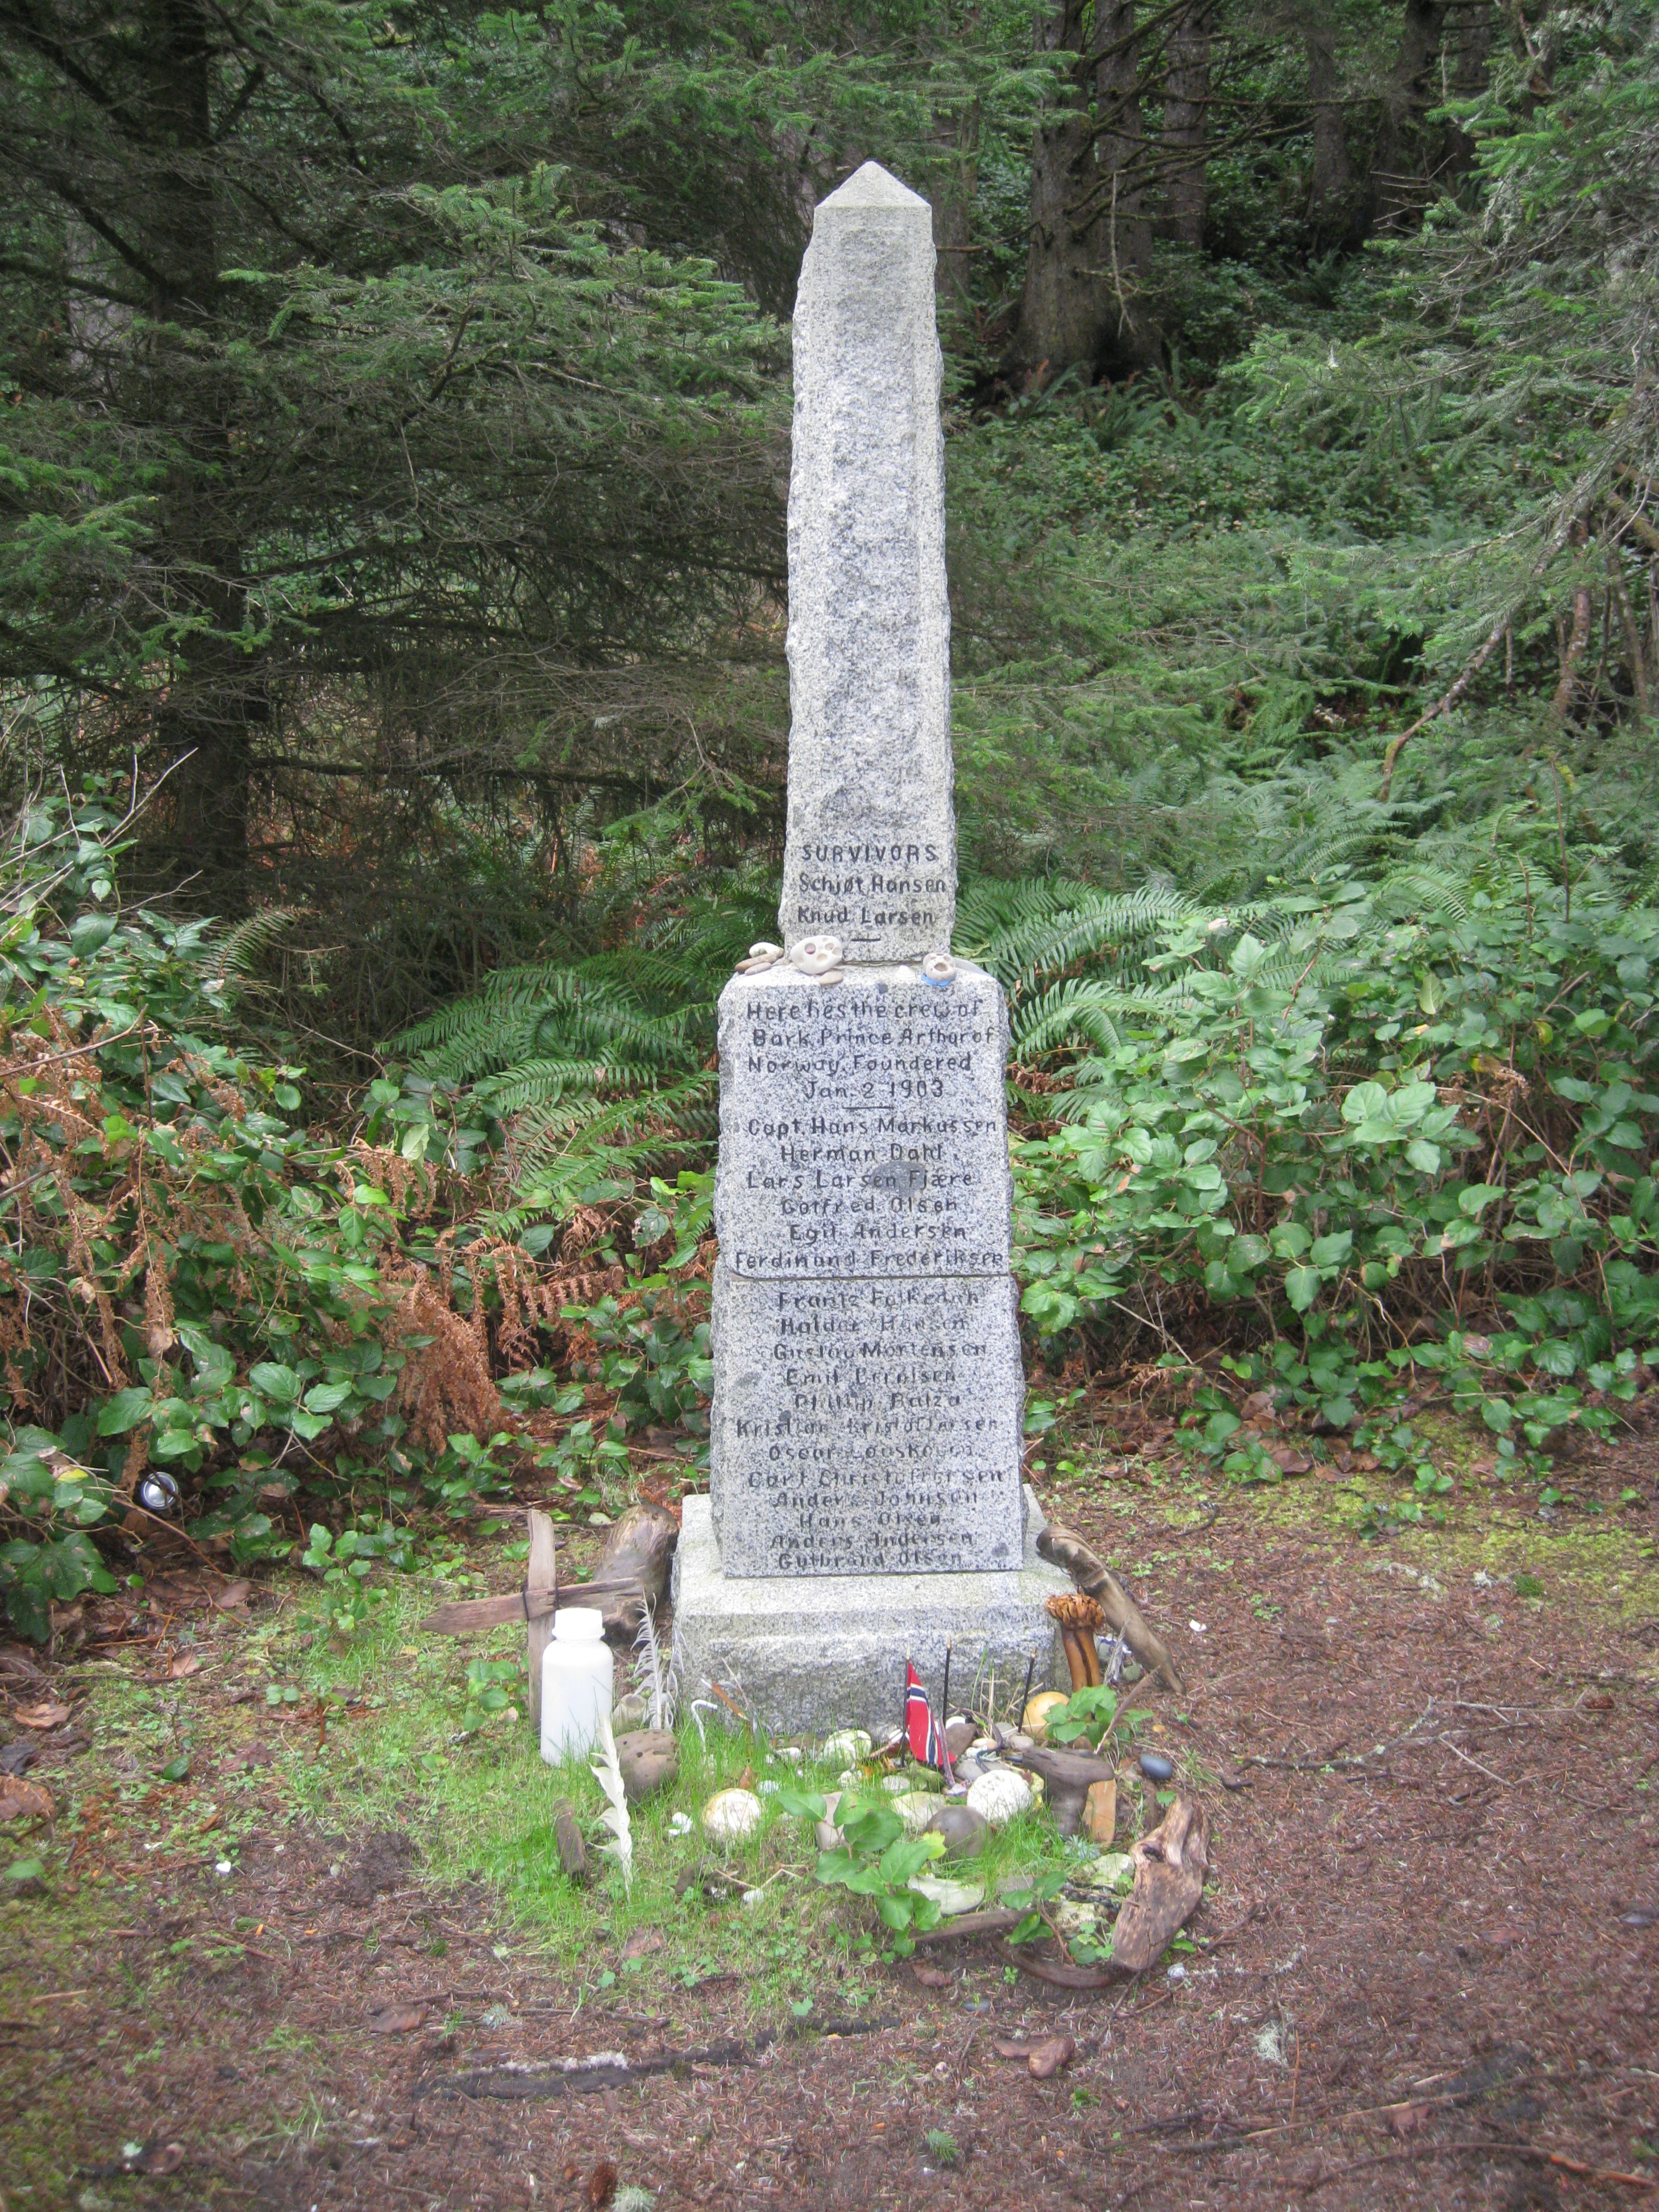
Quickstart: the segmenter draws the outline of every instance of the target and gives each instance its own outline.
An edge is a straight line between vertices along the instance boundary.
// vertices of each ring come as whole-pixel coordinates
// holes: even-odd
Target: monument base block
[[[998,1704],[1006,1711],[1005,1690],[1017,1694],[1035,1647],[1033,1689],[1066,1683],[1057,1629],[1042,1610],[1047,1598],[1073,1589],[1068,1576],[1039,1558],[1034,1547],[1045,1519],[1027,1487],[1024,1565],[1017,1570],[903,1575],[736,1577],[724,1574],[707,1496],[685,1498],[673,1578],[674,1654],[684,1700],[708,1697],[714,1683],[774,1735],[817,1737],[853,1724],[867,1729],[878,1742],[897,1732],[902,1723],[905,1657],[912,1656],[931,1696],[939,1696],[946,1638],[951,1640],[952,1705],[960,1710],[982,1667],[996,1664]]]

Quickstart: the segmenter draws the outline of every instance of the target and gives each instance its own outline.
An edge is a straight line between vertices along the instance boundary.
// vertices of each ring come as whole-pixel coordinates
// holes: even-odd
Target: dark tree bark
[[[1196,0],[1196,3],[1171,29],[1167,50],[1163,126],[1164,235],[1201,251],[1205,242],[1207,207],[1206,154],[1213,8],[1210,0]]]
[[[1074,82],[1063,104],[1052,109],[1037,128],[1032,145],[1028,258],[1015,347],[1016,361],[1029,383],[1037,384],[1079,364],[1091,368],[1103,343],[1109,296],[1099,269],[1099,224],[1091,214],[1078,218],[1091,200],[1095,175],[1093,127]],[[1047,49],[1082,56],[1086,0],[1058,0],[1042,36]]]
[[[1096,202],[1103,220],[1111,304],[1103,366],[1114,374],[1146,367],[1159,360],[1162,335],[1145,294],[1152,255],[1152,227],[1148,203],[1146,151],[1139,85],[1139,50],[1134,0],[1096,0],[1093,85],[1097,125]]]
[[[1309,72],[1309,96],[1313,121],[1312,226],[1319,243],[1328,247],[1353,239],[1360,211],[1347,145],[1347,119],[1341,93],[1334,29],[1328,16],[1316,8],[1303,15],[1302,32]]]
[[[1444,0],[1406,0],[1396,59],[1383,86],[1382,108],[1368,181],[1372,224],[1380,227],[1400,224],[1419,214],[1429,196],[1421,119],[1441,90],[1436,65],[1449,9]]]
[[[157,393],[165,389],[179,455],[158,502],[162,556],[199,611],[202,628],[186,647],[157,713],[156,739],[167,761],[179,760],[147,825],[145,860],[165,884],[190,884],[193,897],[224,913],[246,904],[251,780],[250,726],[264,715],[258,663],[235,640],[242,628],[240,549],[223,518],[233,458],[213,333],[220,301],[220,229],[212,108],[216,68],[215,16],[208,0],[149,0],[130,53],[133,94],[127,109],[143,148],[143,185],[128,209],[111,208],[112,222],[129,221],[149,276],[149,310],[156,320]]]
[[[1101,0],[1091,12],[1085,0],[1058,0],[1044,33],[1048,48],[1076,56],[1067,100],[1050,111],[1033,138],[1028,264],[1011,364],[1033,386],[1066,371],[1123,373],[1157,357],[1160,337],[1140,295],[1151,258],[1152,227],[1146,209],[1133,5]]]

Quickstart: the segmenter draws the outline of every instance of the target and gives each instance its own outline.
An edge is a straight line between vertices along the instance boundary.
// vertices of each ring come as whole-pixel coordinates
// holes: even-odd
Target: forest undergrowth
[[[1399,25],[1381,4],[1344,17],[1345,186],[1311,86],[1319,53],[1232,9],[1205,16],[1245,128],[1211,152],[1201,236],[1159,216],[1091,357],[1036,357],[1018,288],[1054,85],[1011,17],[946,69],[875,35],[840,83],[781,33],[760,73],[573,16],[568,52],[517,15],[319,46],[304,95],[363,125],[358,170],[268,106],[263,29],[249,17],[233,164],[308,179],[317,253],[300,259],[241,193],[205,321],[76,255],[46,195],[7,264],[0,568],[7,835],[0,872],[0,1352],[10,1405],[0,1495],[0,1596],[21,1634],[131,1570],[130,1545],[164,1523],[225,1565],[302,1560],[348,1636],[428,1531],[531,1474],[573,1515],[603,1509],[647,1431],[696,1466],[706,1439],[716,994],[750,942],[774,929],[785,785],[782,328],[815,175],[783,173],[793,100],[958,207],[967,277],[942,290],[961,888],[955,944],[1008,991],[1015,1240],[1034,1433],[1111,1391],[1157,1401],[1229,1481],[1271,1485],[1339,1446],[1375,1462],[1376,1531],[1431,1519],[1455,1480],[1433,1421],[1468,1419],[1549,1511],[1570,1500],[1572,1451],[1626,1419],[1659,1360],[1653,965],[1659,931],[1653,746],[1659,654],[1656,16],[1635,3],[1487,21],[1486,40],[1420,56],[1404,123],[1372,96]],[[574,107],[550,167],[538,119],[568,70],[614,108],[613,174]],[[82,95],[37,55],[7,93],[45,143]],[[1144,27],[1139,97],[1148,132],[1177,128],[1161,31]],[[704,158],[671,209],[639,147],[645,121]],[[1410,204],[1360,209],[1361,152],[1389,191],[1418,163]],[[91,6],[83,59],[137,67]],[[196,407],[221,428],[195,445],[167,427]],[[391,235],[368,251],[368,177]],[[130,156],[100,137],[103,191]]]

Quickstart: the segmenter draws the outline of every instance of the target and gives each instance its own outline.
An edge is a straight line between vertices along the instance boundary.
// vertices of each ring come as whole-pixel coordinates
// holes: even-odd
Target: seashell
[[[855,1765],[870,1756],[872,1749],[872,1740],[870,1735],[862,1729],[854,1729],[834,1733],[825,1740],[818,1756],[822,1763]]]
[[[986,1893],[984,1884],[920,1875],[912,1878],[908,1885],[912,1891],[937,1903],[943,1917],[948,1917],[967,1913],[983,1903]]]
[[[966,1802],[969,1808],[979,1814],[993,1829],[999,1829],[1030,1809],[1035,1799],[1025,1778],[1010,1770],[998,1769],[985,1772],[970,1786]]]
[[[790,965],[807,975],[821,975],[837,967],[842,957],[842,940],[831,935],[808,937],[798,942],[788,952]]]
[[[749,950],[749,959],[757,962],[771,963],[784,957],[784,947],[767,940],[759,940],[751,945]]]
[[[948,988],[953,981],[957,972],[956,963],[946,953],[933,953],[927,957],[921,964],[924,981],[935,988]]]
[[[939,1808],[939,1800],[933,1795],[922,1791],[911,1791],[890,1799],[890,1808],[899,1815],[908,1835],[918,1836],[929,1827]]]
[[[919,980],[915,970],[908,965],[899,965],[896,970],[895,980],[901,985],[912,985]]]
[[[762,1824],[763,1809],[759,1797],[750,1790],[734,1788],[718,1792],[702,1808],[701,1817],[704,1830],[713,1841],[727,1846],[753,1835]]]
[[[822,986],[832,986],[841,984],[845,979],[844,969],[834,969],[819,976],[818,981]]]

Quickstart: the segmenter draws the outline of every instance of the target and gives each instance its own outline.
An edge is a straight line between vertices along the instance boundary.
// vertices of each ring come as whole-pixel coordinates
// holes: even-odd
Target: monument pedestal
[[[1000,1711],[1020,1686],[1035,1647],[1034,1688],[1066,1685],[1057,1631],[1042,1610],[1048,1597],[1073,1589],[1068,1576],[1037,1557],[1036,1540],[1045,1523],[1034,1493],[1025,1489],[1024,1559],[1019,1568],[989,1571],[732,1577],[724,1573],[708,1497],[687,1498],[674,1567],[674,1647],[684,1700],[708,1697],[715,1683],[771,1735],[821,1737],[840,1727],[862,1726],[879,1742],[903,1724],[903,1659],[908,1652],[936,1699],[941,1688],[945,1642],[951,1640],[953,1703],[966,1703],[981,1666],[995,1662]]]

